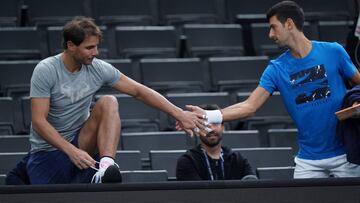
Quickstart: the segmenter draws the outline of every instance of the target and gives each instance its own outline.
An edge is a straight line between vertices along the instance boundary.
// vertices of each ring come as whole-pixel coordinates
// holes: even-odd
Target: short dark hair
[[[72,19],[72,20],[65,24],[65,25],[62,32],[63,38],[62,44],[64,49],[67,49],[67,42],[69,41],[73,42],[76,46],[80,45],[84,40],[86,37],[91,36],[95,36],[99,37],[100,42],[102,39],[102,33],[100,29],[95,23],[94,19],[93,19],[89,17],[81,16],[77,16]]]
[[[199,107],[205,110],[220,110],[221,108],[216,104],[202,104],[200,105],[199,106]]]
[[[270,8],[267,13],[267,19],[268,21],[271,17],[276,16],[279,21],[280,21],[283,25],[288,18],[289,18],[293,20],[295,25],[298,30],[302,31],[305,19],[304,12],[302,8],[296,3],[292,1],[281,1]]]

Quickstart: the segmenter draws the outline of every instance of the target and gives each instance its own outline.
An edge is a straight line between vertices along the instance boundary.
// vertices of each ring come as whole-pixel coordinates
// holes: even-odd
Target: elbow
[[[250,107],[249,109],[248,107],[247,113],[247,117],[249,117],[254,116],[257,110],[258,109]]]
[[[245,115],[243,116],[248,117],[254,116],[257,110],[257,108],[253,105],[252,105],[247,102],[245,102],[243,108],[244,106],[244,113]]]
[[[39,132],[39,131],[43,125],[44,122],[43,119],[34,119],[33,117],[32,122],[32,128],[35,132]]]

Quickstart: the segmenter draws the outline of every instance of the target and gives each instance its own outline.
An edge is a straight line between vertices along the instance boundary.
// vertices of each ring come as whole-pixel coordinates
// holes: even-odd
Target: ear
[[[77,46],[71,41],[67,41],[67,49],[70,50],[74,50]]]
[[[288,30],[291,30],[295,28],[295,24],[293,20],[291,18],[287,18],[286,22],[285,23],[286,26]]]

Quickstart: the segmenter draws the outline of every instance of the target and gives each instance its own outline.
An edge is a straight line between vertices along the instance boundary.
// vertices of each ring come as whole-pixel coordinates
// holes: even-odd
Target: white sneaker
[[[115,162],[114,165],[109,166],[106,170],[98,169],[94,169],[97,170],[98,170],[94,175],[91,181],[91,183],[118,183],[122,182],[122,178],[119,167]]]

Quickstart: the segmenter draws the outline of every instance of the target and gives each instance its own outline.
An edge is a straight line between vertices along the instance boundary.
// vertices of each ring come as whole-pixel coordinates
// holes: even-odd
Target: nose
[[[269,38],[272,39],[274,35],[272,29],[270,29],[268,35]]]
[[[99,54],[97,46],[92,49],[92,54],[91,52],[92,56],[97,56]]]

